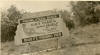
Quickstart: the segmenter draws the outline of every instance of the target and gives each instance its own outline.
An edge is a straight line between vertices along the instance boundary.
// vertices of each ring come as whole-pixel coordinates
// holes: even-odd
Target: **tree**
[[[18,11],[16,7],[14,5],[10,5],[12,6],[8,9],[7,8],[8,13],[2,12],[1,15],[1,41],[3,42],[7,41],[11,41],[14,40],[15,32],[17,28],[18,20],[19,19],[21,18],[22,14],[21,15],[20,11]]]
[[[74,17],[77,23],[78,22],[79,22],[78,25],[84,26],[85,25],[93,23],[98,23],[99,22],[97,17],[94,11],[95,7],[99,4],[100,4],[100,2],[98,1],[80,1],[76,2],[71,2],[72,8],[72,12],[74,13]]]
[[[18,11],[16,7],[14,5],[10,5],[12,6],[6,11],[8,11],[8,15],[7,15],[10,21],[14,22],[15,23],[19,22],[18,21],[18,19],[20,19],[22,15],[21,15],[20,11]]]

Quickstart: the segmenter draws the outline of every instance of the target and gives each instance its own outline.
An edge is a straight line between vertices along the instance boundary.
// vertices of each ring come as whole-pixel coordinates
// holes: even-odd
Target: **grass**
[[[70,46],[65,47],[67,48],[59,49],[54,51],[46,52],[39,52],[41,53],[36,52],[35,55],[37,54],[40,55],[100,55],[100,33],[99,35],[100,31],[100,23],[98,24],[92,24],[88,26],[82,27],[80,27],[71,31],[71,37],[69,41],[71,42],[69,43],[74,45]],[[15,55],[19,55],[23,53],[21,52],[25,50],[23,47],[19,46],[15,46],[13,41],[11,42],[0,43],[3,45],[1,45],[1,49],[0,50],[2,51],[2,55],[8,55],[12,54]],[[23,48],[23,50],[20,49]],[[68,45],[70,44],[65,44]],[[26,52],[27,54],[27,49]]]

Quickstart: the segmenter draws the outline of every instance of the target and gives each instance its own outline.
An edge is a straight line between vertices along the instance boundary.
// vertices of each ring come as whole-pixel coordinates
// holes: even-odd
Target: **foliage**
[[[74,17],[76,20],[76,22],[80,22],[78,24],[83,26],[89,24],[94,23],[98,23],[99,22],[99,18],[97,17],[95,12],[94,11],[95,7],[98,5],[100,5],[100,2],[98,1],[80,1],[76,2],[71,2],[72,8],[72,12],[74,13]]]
[[[18,19],[20,19],[22,15],[20,12],[21,11],[18,11],[16,7],[14,5],[10,5],[12,6],[8,9],[7,8],[7,12],[2,12],[1,15],[1,41],[3,42],[7,41],[11,41],[14,40],[15,32],[17,28]]]
[[[65,10],[61,11],[60,10],[61,16],[63,19],[63,20],[68,28],[70,30],[74,28],[74,23],[72,19],[71,18],[70,12],[69,12]]]
[[[14,5],[10,5],[12,6],[6,11],[8,11],[8,15],[6,16],[10,19],[9,20],[15,23],[17,23],[19,21],[17,20],[21,18],[21,14],[20,11],[18,11],[16,7]]]

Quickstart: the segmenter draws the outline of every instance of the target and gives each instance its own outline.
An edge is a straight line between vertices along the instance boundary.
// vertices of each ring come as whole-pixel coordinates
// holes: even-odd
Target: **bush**
[[[14,39],[16,28],[16,23],[15,26],[10,25],[6,24],[7,25],[1,25],[1,42],[11,41],[15,40]]]
[[[66,28],[67,26],[70,31],[72,29],[75,28],[75,25],[73,21],[74,20],[68,20],[70,21],[66,21]]]

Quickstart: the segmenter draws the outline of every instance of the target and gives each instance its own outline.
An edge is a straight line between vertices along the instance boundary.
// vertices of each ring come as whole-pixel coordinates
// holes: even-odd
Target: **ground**
[[[66,47],[59,49],[46,52],[45,51],[43,52],[34,52],[33,55],[100,55],[100,33],[99,35],[100,31],[100,23],[98,24],[96,24],[88,25],[84,27],[80,27],[71,31],[70,34],[71,32],[69,40],[71,42],[68,44],[66,44]],[[19,52],[23,50],[17,50],[15,49],[22,48],[22,47],[15,46],[13,41],[11,42],[2,43],[0,51],[1,50],[2,51],[2,55],[20,55],[20,53]],[[25,55],[25,53],[21,53],[24,55]],[[70,46],[67,46],[68,45]]]

